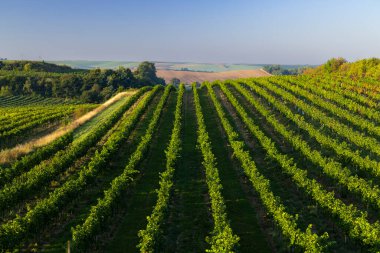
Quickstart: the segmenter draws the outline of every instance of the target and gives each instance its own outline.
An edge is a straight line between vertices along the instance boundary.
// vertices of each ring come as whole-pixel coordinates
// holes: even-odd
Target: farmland
[[[267,76],[271,75],[260,69],[256,69],[254,70],[235,70],[219,72],[205,72],[189,71],[167,70],[158,70],[157,75],[165,79],[166,83],[170,83],[173,78],[178,78],[181,82],[190,84],[194,82],[202,83],[203,82],[208,81],[223,80],[241,78],[245,78],[258,77]]]
[[[0,251],[64,252],[69,248],[75,252],[212,252],[380,252],[380,112],[380,85],[377,81],[356,80],[336,75],[301,75],[296,76],[274,76],[206,82],[199,88],[195,84],[190,88],[158,85],[129,90],[102,105],[64,99],[27,96],[9,96],[0,98],[0,156],[20,145],[36,140],[60,130],[59,135],[54,135],[47,141],[0,162]],[[80,124],[76,121],[90,113]]]
[[[236,70],[253,70],[262,68],[264,66],[261,64],[223,64],[203,63],[181,62],[154,62],[158,70],[170,70],[179,71],[184,70],[197,72],[222,72]],[[73,68],[80,69],[91,69],[95,68],[108,69],[115,69],[121,66],[128,68],[135,69],[139,66],[139,62],[117,61],[78,61],[53,61],[50,63],[69,66]]]

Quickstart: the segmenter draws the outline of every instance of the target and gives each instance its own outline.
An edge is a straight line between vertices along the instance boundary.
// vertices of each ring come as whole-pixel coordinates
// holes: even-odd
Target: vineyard
[[[77,101],[54,98],[32,97],[22,96],[0,97],[0,149],[8,148],[27,141],[36,136],[42,136],[56,129],[60,126],[70,122],[76,118],[97,107],[99,105],[93,104],[82,104]]]
[[[74,100],[21,96],[0,97],[0,154],[30,140],[40,138],[60,129],[93,110],[92,116],[81,123],[68,127],[46,143],[0,163],[0,252],[9,252],[380,252],[380,83],[329,75],[319,76],[301,75],[297,76],[277,76],[209,82],[205,82],[200,86],[148,86],[125,93],[102,108],[97,104],[84,104]]]

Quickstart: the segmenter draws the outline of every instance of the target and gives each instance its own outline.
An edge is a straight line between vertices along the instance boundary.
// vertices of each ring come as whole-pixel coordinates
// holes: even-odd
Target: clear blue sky
[[[135,61],[147,60],[158,61],[182,61],[224,63],[268,63],[291,64],[320,64],[332,57],[342,56],[351,61],[368,57],[380,57],[380,1],[375,0],[190,0],[73,0],[0,0],[0,57],[11,59],[78,60],[112,60]]]

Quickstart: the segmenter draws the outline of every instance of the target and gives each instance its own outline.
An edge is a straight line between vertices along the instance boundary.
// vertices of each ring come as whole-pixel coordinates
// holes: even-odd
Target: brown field
[[[257,70],[239,70],[235,71],[215,72],[198,72],[186,71],[164,70],[157,70],[157,76],[164,78],[168,84],[173,78],[177,78],[181,80],[181,82],[191,84],[189,83],[198,82],[202,83],[204,81],[225,80],[230,79],[243,78],[256,77],[267,76],[271,75],[263,70],[259,69]]]

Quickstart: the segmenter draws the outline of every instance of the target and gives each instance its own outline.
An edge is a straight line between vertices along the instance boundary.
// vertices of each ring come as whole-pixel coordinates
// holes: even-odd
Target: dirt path
[[[98,107],[77,119],[68,125],[62,127],[58,129],[53,132],[41,137],[19,145],[9,149],[5,149],[0,152],[0,164],[8,163],[15,160],[20,156],[26,154],[30,152],[34,149],[48,144],[58,138],[82,125],[91,119],[117,101],[124,97],[133,95],[137,90],[122,92],[113,97]]]

